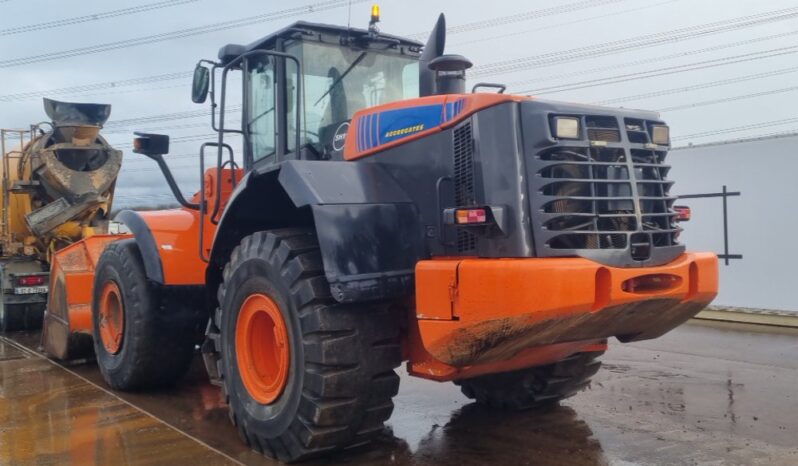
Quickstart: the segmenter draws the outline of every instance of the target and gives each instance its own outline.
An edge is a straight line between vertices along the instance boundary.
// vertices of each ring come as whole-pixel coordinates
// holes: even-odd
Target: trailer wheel
[[[223,282],[218,291],[220,306],[213,321],[220,333],[210,336],[216,347],[218,371],[230,410],[231,420],[249,446],[261,453],[285,462],[301,460],[335,449],[366,442],[381,432],[393,409],[392,397],[398,392],[399,378],[393,371],[400,363],[398,313],[386,305],[355,306],[337,304],[332,298],[323,270],[317,240],[311,230],[287,229],[255,233],[245,238],[233,252],[223,272]]]
[[[572,396],[588,386],[590,379],[599,369],[601,364],[598,359],[604,352],[589,352],[575,354],[565,359],[549,365],[529,368],[516,371],[487,375],[456,382],[464,395],[482,404],[497,408],[516,410],[523,410],[543,406]]]
[[[0,296],[0,332],[8,332],[22,330],[33,330],[41,328],[45,306],[45,303],[19,303],[11,304],[3,303]]]
[[[92,308],[94,347],[98,365],[105,380],[112,388],[120,390],[136,390],[171,385],[180,379],[189,367],[193,355],[199,327],[203,324],[200,318],[201,306],[187,289],[182,292],[159,286],[147,280],[140,252],[134,238],[111,243],[102,253],[95,272]]]

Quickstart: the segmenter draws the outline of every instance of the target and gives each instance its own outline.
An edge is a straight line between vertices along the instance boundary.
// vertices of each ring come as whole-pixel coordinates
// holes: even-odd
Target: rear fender
[[[158,284],[167,285],[204,285],[206,264],[200,258],[199,231],[200,215],[196,210],[180,209],[138,212],[127,210],[121,211],[114,220],[124,223],[133,235],[141,252],[147,278]],[[214,232],[214,225],[206,221],[206,236],[208,244]]]

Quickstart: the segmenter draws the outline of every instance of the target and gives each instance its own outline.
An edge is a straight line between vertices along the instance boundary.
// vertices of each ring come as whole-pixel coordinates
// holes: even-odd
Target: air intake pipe
[[[462,94],[466,92],[466,75],[465,71],[473,66],[472,62],[460,55],[444,55],[446,36],[446,23],[444,14],[440,14],[436,24],[431,33],[420,58],[420,96],[455,94]]]

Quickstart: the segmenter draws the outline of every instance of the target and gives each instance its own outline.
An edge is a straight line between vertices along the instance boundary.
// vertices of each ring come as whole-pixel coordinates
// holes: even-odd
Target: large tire
[[[385,305],[357,306],[337,304],[331,297],[328,283],[325,279],[317,241],[313,232],[302,229],[283,229],[256,233],[245,238],[232,253],[223,273],[223,282],[218,291],[219,306],[209,335],[216,348],[218,372],[229,407],[231,420],[242,438],[254,450],[285,462],[303,460],[332,450],[366,442],[381,432],[393,409],[392,399],[398,391],[399,379],[393,370],[401,363],[397,313]],[[271,342],[270,351],[246,342],[282,341],[270,330],[251,340],[246,337],[255,311],[262,322],[271,321],[265,329],[283,329],[276,333],[285,335],[285,345]],[[257,357],[270,359],[269,365],[247,363]],[[252,381],[254,377],[275,390],[266,390]],[[255,365],[264,370],[252,372]]]
[[[22,303],[8,304],[0,301],[0,332],[4,333],[13,331],[24,330],[35,330],[41,328],[43,319],[44,310],[46,306],[44,302],[34,303]]]
[[[140,251],[134,239],[127,239],[111,243],[102,253],[95,272],[92,308],[94,347],[98,365],[107,384],[114,389],[132,391],[172,385],[184,375],[190,364],[202,323],[202,306],[197,297],[203,294],[199,290],[159,286],[147,279]]]
[[[599,369],[601,364],[598,359],[604,352],[588,352],[575,354],[567,358],[552,364],[509,372],[487,375],[456,382],[464,395],[482,404],[497,408],[513,410],[522,410],[544,406],[572,396],[588,386],[591,378]]]

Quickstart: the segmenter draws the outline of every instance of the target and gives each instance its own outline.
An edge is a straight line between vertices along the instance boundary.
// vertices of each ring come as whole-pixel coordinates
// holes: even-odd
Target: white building
[[[798,133],[786,136],[730,141],[692,146],[675,149],[669,154],[668,162],[673,166],[669,178],[676,181],[673,191],[677,195],[689,194],[718,193],[725,184],[729,191],[740,191],[741,197],[728,197],[729,254],[742,254],[743,259],[729,260],[729,266],[720,261],[720,292],[715,305],[778,310],[798,312]],[[678,204],[689,205],[692,209],[693,219],[684,225],[683,240],[691,250],[708,250],[722,254],[724,249],[722,198],[680,200]]]

